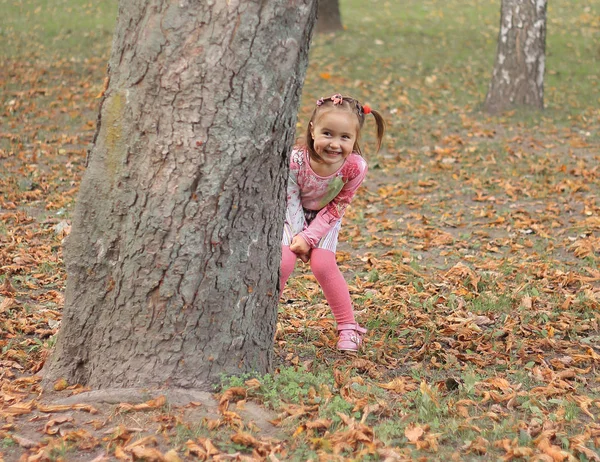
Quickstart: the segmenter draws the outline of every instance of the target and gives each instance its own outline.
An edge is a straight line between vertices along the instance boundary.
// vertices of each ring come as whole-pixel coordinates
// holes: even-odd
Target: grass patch
[[[88,2],[80,0],[67,1],[55,0],[0,0],[0,7],[3,12],[3,21],[0,36],[4,44],[0,55],[15,57],[33,54],[40,57],[59,55],[67,59],[80,60],[84,59],[97,50],[110,46],[117,13],[117,1]],[[32,43],[38,44],[35,48],[30,47]]]
[[[316,390],[327,388],[330,389],[334,387],[334,382],[332,373],[327,370],[323,370],[316,372],[309,372],[303,367],[284,367],[274,374],[268,374],[258,377],[253,377],[250,375],[223,377],[220,384],[221,389],[226,389],[230,387],[239,387],[244,386],[245,382],[252,378],[257,378],[261,384],[259,388],[252,390],[252,397],[258,399],[267,406],[273,409],[280,407],[285,402],[297,404],[303,403],[309,398],[309,394],[315,393]]]
[[[509,457],[500,444],[504,439],[537,452],[536,426],[551,422],[557,430],[552,442],[584,460],[570,447],[569,438],[580,437],[591,420],[578,402],[598,402],[595,368],[600,323],[596,275],[599,253],[585,246],[598,237],[598,144],[600,137],[598,110],[598,1],[558,1],[549,2],[545,112],[521,108],[493,117],[478,112],[492,72],[499,22],[500,3],[429,0],[341,0],[344,32],[314,37],[299,119],[304,124],[316,98],[339,91],[353,95],[384,113],[389,128],[381,154],[374,155],[371,119],[364,130],[370,197],[360,192],[343,219],[348,238],[343,267],[361,323],[369,329],[364,350],[354,357],[335,351],[335,325],[319,286],[300,263],[281,304],[273,374],[222,379],[219,391],[235,386],[246,388],[248,398],[283,416],[280,430],[287,436],[275,455],[283,461],[343,457],[378,461],[393,452],[406,459],[441,460],[456,458],[496,460]],[[36,373],[57,338],[47,331],[61,307],[55,292],[64,291],[64,269],[58,251],[61,238],[51,229],[57,222],[69,221],[88,146],[92,139],[118,1],[94,3],[71,0],[0,0],[2,50],[0,161],[0,208],[0,285],[9,279],[17,292],[0,295],[0,303],[6,303],[0,328],[11,336],[0,340],[3,364],[18,364],[18,377]],[[200,422],[180,422],[172,429],[173,441],[181,451],[187,441],[211,438],[229,454],[249,455],[253,449],[230,441],[235,426],[211,430]],[[48,447],[47,459],[75,459],[72,447]],[[409,442],[405,431],[418,425],[424,431],[417,443]],[[473,442],[487,440],[486,453]],[[5,438],[1,446],[12,448],[13,439]],[[156,412],[174,413],[167,405]]]

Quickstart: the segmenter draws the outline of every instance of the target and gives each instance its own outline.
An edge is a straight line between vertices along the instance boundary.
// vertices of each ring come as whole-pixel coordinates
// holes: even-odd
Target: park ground
[[[41,396],[39,372],[54,343],[64,301],[65,275],[60,244],[66,235],[95,124],[116,13],[116,2],[0,0],[3,18],[0,22],[0,337],[0,461],[185,460],[473,460],[600,461],[600,111],[600,1],[549,1],[544,112],[520,109],[490,117],[480,111],[493,65],[501,2],[341,0],[344,31],[314,38],[299,117],[303,127],[316,98],[339,91],[353,95],[385,114],[389,129],[381,153],[373,152],[374,123],[367,122],[364,143],[370,169],[368,178],[344,220],[340,259],[361,323],[369,329],[364,348],[357,356],[336,353],[333,318],[312,275],[301,264],[283,295],[275,343],[276,369],[267,376],[225,377],[212,393],[182,405],[166,396],[151,395],[140,401],[74,403],[67,398],[83,391],[81,385],[56,382],[51,401]]]

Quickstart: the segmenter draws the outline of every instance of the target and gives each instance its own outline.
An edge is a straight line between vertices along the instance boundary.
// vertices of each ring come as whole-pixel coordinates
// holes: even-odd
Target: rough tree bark
[[[339,6],[339,0],[318,0],[317,24],[316,29],[317,33],[328,33],[343,29]]]
[[[277,286],[289,151],[295,132],[296,113],[307,62],[307,54],[316,12],[315,0],[262,0],[215,2],[156,0],[121,0],[108,73],[109,82],[101,104],[98,126],[64,254],[68,277],[64,315],[55,351],[44,370],[46,384],[60,377],[98,389],[159,386],[203,388],[222,373],[265,372],[270,368],[278,298]]]
[[[546,14],[547,0],[502,0],[500,28],[497,51],[493,74],[484,105],[485,110],[492,113],[496,113],[516,106],[526,106],[538,109],[543,109],[545,58]]]

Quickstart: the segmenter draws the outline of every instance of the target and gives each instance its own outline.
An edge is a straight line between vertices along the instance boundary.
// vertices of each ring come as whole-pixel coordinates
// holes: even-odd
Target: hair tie
[[[341,105],[343,102],[343,97],[342,95],[338,93],[331,96],[327,98],[321,98],[317,100],[316,105],[316,106],[320,106],[324,104],[326,100],[327,101],[332,101],[333,105]]]
[[[334,106],[337,105],[341,105],[343,102],[343,98],[341,94],[335,94],[330,97],[330,98],[332,101]]]
[[[363,104],[362,110],[364,114],[368,114],[371,113],[371,109],[369,105],[365,104],[364,106]]]

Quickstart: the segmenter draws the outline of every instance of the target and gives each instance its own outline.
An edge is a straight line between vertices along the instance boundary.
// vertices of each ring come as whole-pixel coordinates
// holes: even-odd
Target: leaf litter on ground
[[[512,113],[490,118],[473,109],[483,96],[478,84],[458,86],[453,77],[463,71],[441,61],[424,76],[401,65],[383,52],[355,58],[353,68],[378,68],[381,75],[350,76],[340,70],[350,65],[351,49],[334,67],[330,58],[348,36],[316,37],[298,119],[305,122],[313,100],[342,87],[383,112],[390,126],[384,150],[377,156],[366,149],[371,173],[345,218],[339,262],[347,278],[360,322],[369,328],[364,350],[354,357],[336,353],[334,323],[309,267],[301,264],[283,296],[275,341],[276,367],[272,375],[224,381],[211,410],[199,402],[179,407],[160,400],[110,405],[58,405],[44,402],[39,375],[60,326],[66,275],[62,260],[62,244],[70,229],[70,216],[94,131],[98,99],[104,80],[106,49],[82,59],[49,56],[37,51],[1,59],[0,191],[0,400],[0,451],[6,460],[317,460],[376,458],[387,460],[462,458],[480,459],[599,460],[600,436],[599,322],[600,300],[600,166],[598,102],[588,97],[586,106],[554,73],[548,76],[549,111],[541,116]],[[407,10],[425,25],[446,7],[429,0]],[[372,31],[350,14],[346,20],[359,49]],[[588,17],[564,15],[562,25],[586,32],[595,26]],[[80,385],[57,382],[52,393],[64,397],[87,391]],[[568,103],[573,110],[566,118],[552,109]],[[404,33],[379,41],[411,40],[411,28]],[[488,74],[471,69],[484,82]],[[254,404],[262,413],[247,413]],[[373,146],[367,129],[365,145]]]

